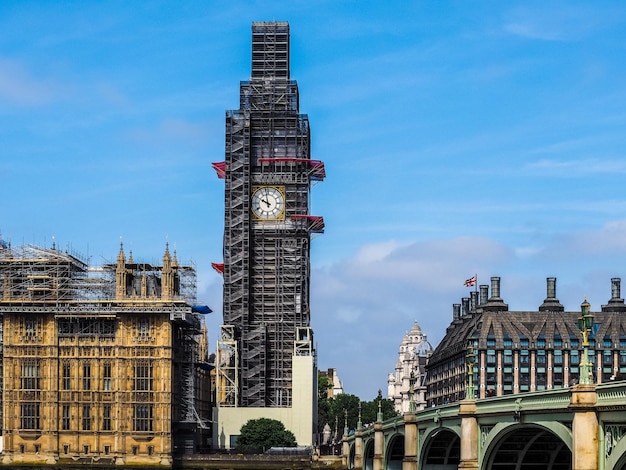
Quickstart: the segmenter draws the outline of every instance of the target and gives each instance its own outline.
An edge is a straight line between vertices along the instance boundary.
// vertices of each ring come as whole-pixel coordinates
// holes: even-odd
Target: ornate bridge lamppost
[[[591,384],[594,382],[593,377],[593,370],[592,372],[593,365],[589,360],[588,347],[589,349],[589,335],[591,331],[593,323],[593,316],[590,312],[590,305],[585,297],[583,302],[581,305],[581,317],[578,318],[578,326],[582,333],[583,339],[583,354],[580,367],[580,374],[579,383],[584,384]]]
[[[474,366],[476,359],[476,354],[472,343],[471,341],[467,348],[465,359],[467,368],[467,378],[466,399],[471,399],[472,401],[475,397],[475,388],[473,380]]]

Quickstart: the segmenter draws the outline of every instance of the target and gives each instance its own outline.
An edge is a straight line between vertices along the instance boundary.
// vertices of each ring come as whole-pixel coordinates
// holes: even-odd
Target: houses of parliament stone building
[[[206,419],[210,414],[210,389],[205,362],[207,354],[206,332],[199,316],[209,310],[195,305],[195,268],[181,264],[167,246],[160,265],[134,261],[131,251],[128,259],[121,245],[117,262],[91,269],[81,257],[53,247],[24,246],[16,248],[0,241],[0,322],[2,337],[1,371],[2,384],[2,463],[11,465],[34,464],[92,463],[121,465],[144,464],[171,465],[176,450],[197,449],[210,441],[210,430]]]

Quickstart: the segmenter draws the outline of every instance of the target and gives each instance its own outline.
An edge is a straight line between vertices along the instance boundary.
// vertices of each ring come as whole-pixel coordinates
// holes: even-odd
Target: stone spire
[[[208,344],[208,330],[206,325],[203,321],[201,329],[201,336],[199,342],[199,359],[204,362],[208,362],[209,355]]]
[[[120,248],[117,259],[116,270],[116,300],[121,300],[126,298],[126,277],[127,273],[126,266],[126,259],[123,248],[123,243],[124,242],[120,241]]]
[[[161,296],[163,300],[170,300],[173,298],[174,290],[174,278],[172,266],[172,258],[169,251],[169,244],[167,241],[165,251],[163,258],[162,275],[162,291]]]

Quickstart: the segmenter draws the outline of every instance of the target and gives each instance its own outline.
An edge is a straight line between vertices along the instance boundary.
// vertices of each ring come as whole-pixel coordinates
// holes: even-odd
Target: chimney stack
[[[463,298],[461,299],[462,303],[462,316],[464,316],[468,315],[470,311],[469,306],[469,298]]]
[[[478,297],[479,293],[476,291],[471,291],[470,294],[470,309],[471,313],[476,311],[479,304],[477,303],[479,302]]]
[[[543,303],[539,308],[539,311],[547,311],[560,312],[564,311],[564,307],[559,301],[556,296],[556,277],[546,277],[547,287],[547,294],[546,298]]]
[[[487,285],[481,285],[479,286],[480,296],[480,304],[481,306],[487,303],[488,301],[488,292],[489,286]]]
[[[620,292],[621,278],[611,278],[611,298],[607,305],[602,306],[602,311],[613,312],[626,312],[626,304],[624,303],[624,299],[620,298],[621,293]]]
[[[491,277],[491,297],[488,302],[497,301],[501,301],[500,294],[500,277]]]
[[[461,314],[461,304],[453,304],[453,321],[455,321],[460,320]]]
[[[504,303],[500,295],[500,277],[491,277],[491,296],[486,303],[482,308],[486,311],[508,311],[508,305]],[[481,293],[482,296],[482,290]]]
[[[611,300],[623,301],[622,300],[624,299],[620,299],[620,290],[621,278],[612,278],[611,281]]]

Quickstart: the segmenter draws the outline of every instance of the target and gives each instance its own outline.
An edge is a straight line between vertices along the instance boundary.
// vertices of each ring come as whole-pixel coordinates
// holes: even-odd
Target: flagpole
[[[476,272],[475,277],[476,281],[474,285],[475,289],[475,292],[478,292],[478,279],[477,274]]]

